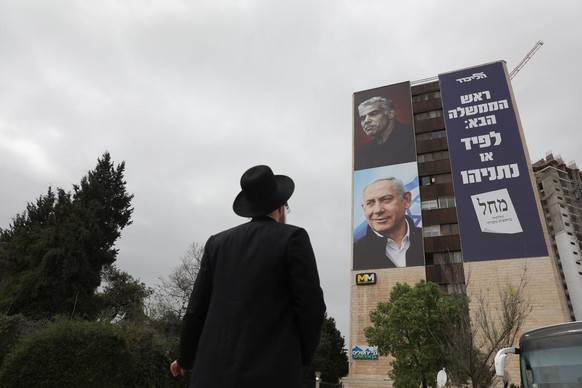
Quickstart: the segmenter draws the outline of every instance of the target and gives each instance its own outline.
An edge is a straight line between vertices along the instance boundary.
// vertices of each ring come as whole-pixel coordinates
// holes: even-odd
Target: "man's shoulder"
[[[368,225],[363,235],[361,235],[361,237],[354,241],[354,246],[358,246],[360,245],[366,240],[370,238],[370,233],[371,231],[369,226]]]
[[[401,130],[403,131],[410,130],[410,131],[412,130],[412,126],[408,124],[398,121],[396,121],[395,126],[397,130]]]
[[[222,231],[214,235],[213,237],[221,237],[239,233],[246,233],[250,230],[259,229],[278,231],[282,232],[291,233],[298,231],[304,231],[304,228],[290,224],[286,224],[280,223],[270,218],[266,217],[252,219],[248,222],[238,225]]]
[[[411,141],[414,140],[414,135],[412,126],[400,122],[396,122],[395,128],[391,136],[392,137],[392,141],[393,143],[396,138],[400,139],[400,141],[407,140]]]
[[[379,244],[381,245],[385,244],[385,240],[381,238],[374,233],[368,225],[365,233],[361,238],[357,239],[354,243],[354,255],[357,252],[367,251]]]

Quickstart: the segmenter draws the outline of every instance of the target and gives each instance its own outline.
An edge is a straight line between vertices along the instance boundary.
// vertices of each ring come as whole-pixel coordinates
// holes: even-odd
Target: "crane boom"
[[[511,72],[509,75],[509,79],[513,79],[517,74],[525,65],[531,58],[539,49],[543,44],[543,40],[542,42],[541,40],[536,42],[534,46],[522,60]]]

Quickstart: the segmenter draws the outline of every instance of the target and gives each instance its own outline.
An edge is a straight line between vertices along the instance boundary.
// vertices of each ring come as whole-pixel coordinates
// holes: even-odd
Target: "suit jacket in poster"
[[[325,306],[314,255],[307,232],[299,227],[279,223],[268,217],[258,217],[249,222],[210,237],[206,244],[200,268],[182,325],[179,364],[187,369],[193,367],[190,386],[197,388],[220,388],[264,386],[271,384],[284,388],[302,388],[302,365],[308,365],[319,341]]]
[[[364,146],[363,149],[355,154],[354,169],[359,170],[377,167],[404,163],[416,161],[416,151],[414,131],[412,127],[396,121],[394,130],[385,143],[379,144],[373,139]]]
[[[360,270],[386,268],[395,268],[394,264],[386,255],[386,248],[387,238],[377,236],[371,228],[367,225],[366,234],[355,242],[353,250],[353,270]],[[410,246],[406,252],[406,267],[419,266],[424,265],[424,257],[422,229],[415,226],[413,221],[410,217],[406,216],[410,229]]]

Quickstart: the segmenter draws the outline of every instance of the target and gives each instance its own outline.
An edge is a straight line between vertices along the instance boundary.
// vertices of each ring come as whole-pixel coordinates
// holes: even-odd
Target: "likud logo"
[[[356,274],[356,284],[359,285],[367,285],[376,284],[376,273],[358,273],[360,274]]]

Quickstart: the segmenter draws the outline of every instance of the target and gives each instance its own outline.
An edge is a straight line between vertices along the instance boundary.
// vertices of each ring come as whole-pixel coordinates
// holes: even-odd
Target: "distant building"
[[[581,198],[579,170],[552,159],[538,162],[532,168],[505,64],[496,62],[415,82],[396,84],[354,93],[353,232],[354,252],[361,252],[362,237],[371,233],[363,208],[363,191],[367,184],[392,175],[401,180],[412,199],[406,215],[409,222],[422,229],[424,260],[423,266],[371,265],[375,261],[352,257],[350,335],[349,352],[368,346],[363,330],[371,325],[369,314],[379,302],[388,300],[390,291],[396,283],[414,284],[422,279],[436,283],[446,292],[466,292],[473,302],[481,293],[491,300],[491,315],[495,314],[499,289],[510,279],[518,280],[525,270],[528,282],[525,295],[532,303],[532,310],[522,330],[526,331],[539,327],[581,318],[582,280],[579,243],[581,239],[582,207],[573,200]],[[376,163],[372,168],[358,166],[357,160],[370,142],[376,141],[382,147],[380,136],[369,138],[382,120],[373,117],[376,97],[388,99],[401,127],[411,126],[414,137],[416,161]],[[344,388],[392,387],[387,375],[390,367],[391,356],[376,359],[358,359],[350,354],[349,375],[342,379]],[[515,358],[506,365],[514,383],[519,382],[519,367]],[[373,277],[374,283],[357,281]]]
[[[548,153],[545,159],[540,160],[533,164],[534,171],[548,230],[550,234],[557,265],[564,289],[571,320],[582,320],[582,267],[581,263],[582,253],[579,248],[582,243],[582,173],[574,163],[565,164],[559,156]]]

